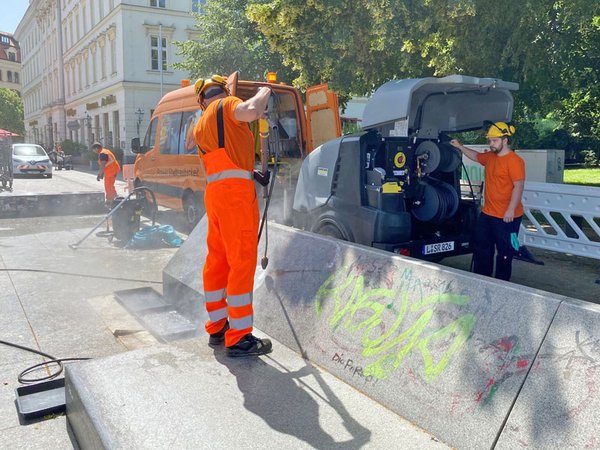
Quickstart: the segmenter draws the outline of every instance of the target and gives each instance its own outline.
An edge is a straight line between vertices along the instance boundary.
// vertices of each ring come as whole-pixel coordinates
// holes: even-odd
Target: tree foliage
[[[22,101],[17,92],[11,89],[1,88],[0,91],[0,129],[7,130],[20,135],[24,135],[25,130],[24,123],[24,114]]]
[[[185,56],[185,61],[174,65],[179,69],[187,70],[192,78],[206,78],[214,74],[221,74],[226,75],[238,70],[243,79],[257,79],[264,80],[266,71],[277,71],[280,79],[291,80],[298,75],[282,64],[283,58],[277,53],[270,50],[266,37],[258,30],[256,25],[247,18],[245,14],[247,0],[209,0],[203,7],[203,11],[196,15],[196,27],[199,31],[197,40],[193,40],[182,42],[176,42],[180,54]]]
[[[500,3],[490,0],[224,0],[219,2],[208,0],[205,15],[198,18],[199,28],[204,31],[199,42],[184,44],[181,51],[189,56],[185,66],[195,73],[205,75],[237,69],[258,76],[273,60],[289,68],[294,84],[301,88],[326,81],[342,96],[369,94],[388,79],[447,75],[456,73],[518,82],[521,88],[515,96],[515,121],[523,125],[525,146],[536,144],[553,135],[564,144],[564,132],[579,145],[600,145],[600,2],[587,0],[507,0]],[[549,115],[558,123],[552,132],[542,132],[537,125]]]

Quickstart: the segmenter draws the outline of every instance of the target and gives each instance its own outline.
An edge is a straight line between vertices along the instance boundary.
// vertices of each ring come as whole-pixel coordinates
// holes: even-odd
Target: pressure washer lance
[[[275,178],[277,171],[277,158],[275,154],[275,158],[273,172],[270,182],[270,186],[263,185],[263,196],[266,200],[258,236],[257,242],[259,242],[262,234],[263,226],[265,229],[265,251],[261,261],[261,266],[263,270],[265,270],[269,261],[267,256],[268,246],[268,234],[267,215],[273,189],[275,182]],[[259,133],[261,145],[261,166],[262,174],[268,177],[268,149],[269,123],[267,119],[261,118],[259,121]]]

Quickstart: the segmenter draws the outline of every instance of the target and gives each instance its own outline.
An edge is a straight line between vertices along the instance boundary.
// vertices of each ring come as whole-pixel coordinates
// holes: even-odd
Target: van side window
[[[178,154],[179,140],[182,112],[178,112],[176,113],[166,114],[161,117],[159,137],[159,146],[160,154]]]
[[[201,109],[194,111],[185,111],[183,114],[182,125],[179,142],[179,154],[197,154],[198,152],[197,146],[194,134],[194,128],[202,113]]]
[[[154,146],[155,141],[156,129],[158,119],[154,118],[151,122],[147,130],[144,141],[144,146],[148,149],[152,149]]]

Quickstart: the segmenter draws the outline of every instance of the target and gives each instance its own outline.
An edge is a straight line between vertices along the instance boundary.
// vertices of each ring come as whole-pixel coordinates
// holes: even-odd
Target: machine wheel
[[[183,207],[186,219],[186,222],[190,229],[194,228],[200,220],[203,213],[202,209],[202,205],[198,194],[189,192],[185,195],[183,199]]]
[[[346,240],[341,232],[338,227],[332,224],[325,224],[318,229],[318,234],[342,240]]]
[[[50,179],[50,177],[51,179],[53,175],[52,174],[52,173],[48,174],[45,176]]]

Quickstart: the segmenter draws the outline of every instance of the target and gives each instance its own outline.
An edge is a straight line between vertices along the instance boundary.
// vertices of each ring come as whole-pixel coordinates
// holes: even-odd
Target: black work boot
[[[261,339],[256,337],[249,333],[242,338],[239,342],[232,346],[226,348],[226,355],[230,357],[258,356],[270,353],[272,349],[272,342],[268,339]]]
[[[229,323],[227,320],[222,330],[216,333],[212,334],[209,335],[209,339],[208,344],[211,346],[217,346],[223,344],[224,340],[225,332],[230,328]]]

